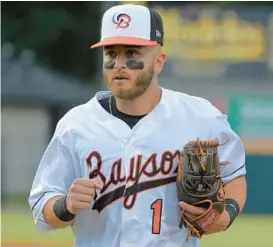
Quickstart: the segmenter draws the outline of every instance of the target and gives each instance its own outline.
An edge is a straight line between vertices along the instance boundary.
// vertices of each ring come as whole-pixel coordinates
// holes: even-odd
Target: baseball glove
[[[182,209],[180,229],[184,224],[189,230],[187,241],[191,235],[200,238],[209,231],[215,221],[219,219],[225,208],[224,197],[224,191],[220,173],[220,166],[228,164],[228,162],[224,162],[220,163],[218,155],[217,147],[226,144],[227,142],[220,144],[217,140],[207,141],[201,141],[197,139],[186,144],[183,149],[179,165],[178,166],[177,181],[176,179],[178,197],[179,201],[182,201],[192,205],[205,208],[207,210],[202,214],[194,217]]]

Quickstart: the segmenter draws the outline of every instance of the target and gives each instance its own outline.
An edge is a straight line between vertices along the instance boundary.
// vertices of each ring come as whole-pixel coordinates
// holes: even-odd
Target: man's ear
[[[162,70],[164,65],[167,59],[167,55],[163,52],[162,51],[156,59],[155,62],[155,71],[158,75]]]

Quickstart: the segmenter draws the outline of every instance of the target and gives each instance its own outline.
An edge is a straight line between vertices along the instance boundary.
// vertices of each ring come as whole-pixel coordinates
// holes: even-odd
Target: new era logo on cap
[[[161,37],[161,35],[160,31],[156,30],[156,37]]]
[[[153,46],[159,43],[159,44],[163,45],[163,26],[161,17],[158,13],[144,6],[129,4],[115,6],[107,10],[104,14],[102,19],[101,32],[101,40],[96,44],[90,47],[93,48],[110,45],[126,45],[149,46]]]

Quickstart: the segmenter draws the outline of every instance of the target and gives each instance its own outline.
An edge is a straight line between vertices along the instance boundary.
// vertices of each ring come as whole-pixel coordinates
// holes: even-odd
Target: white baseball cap
[[[95,48],[104,46],[115,45],[125,45],[148,46],[153,46],[159,43],[159,44],[163,45],[163,34],[164,36],[162,19],[159,14],[155,11],[148,8],[144,6],[131,4],[125,4],[112,7],[105,12],[102,19],[101,32],[101,41],[91,46],[91,48]]]

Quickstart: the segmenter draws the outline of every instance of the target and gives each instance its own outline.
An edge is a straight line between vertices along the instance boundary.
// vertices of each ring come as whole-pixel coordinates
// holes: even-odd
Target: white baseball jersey
[[[218,138],[220,142],[229,141],[226,145],[219,147],[220,161],[230,161],[229,165],[222,167],[223,183],[245,174],[245,153],[241,140],[231,129],[226,116],[210,104],[207,100],[162,88],[162,97],[159,103],[148,115],[144,117],[131,129],[126,123],[107,112],[97,100],[109,96],[110,92],[99,92],[87,103],[71,109],[58,123],[55,133],[46,150],[39,165],[30,194],[29,202],[37,229],[41,231],[48,231],[53,230],[43,219],[42,209],[47,201],[54,196],[67,194],[74,179],[79,178],[97,177],[102,188],[98,193],[96,200],[91,203],[90,209],[78,213],[72,227],[75,237],[74,247],[199,247],[199,240],[195,237],[186,242],[187,229],[179,229],[180,213],[175,182],[177,169],[178,159],[183,146],[189,141],[197,138],[204,139],[213,139]]]

